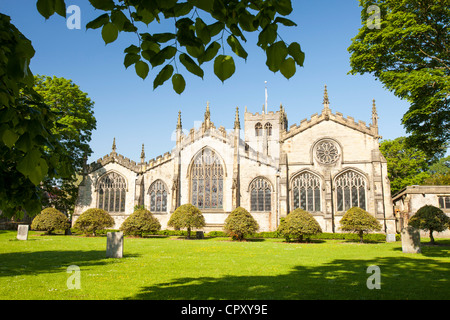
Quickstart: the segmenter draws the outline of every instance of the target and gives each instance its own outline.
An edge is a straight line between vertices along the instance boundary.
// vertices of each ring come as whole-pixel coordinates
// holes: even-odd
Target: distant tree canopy
[[[442,156],[448,146],[450,139],[450,56],[449,52],[450,32],[450,0],[360,0],[362,26],[348,49],[351,54],[350,60],[351,74],[372,74],[383,83],[384,87],[393,92],[396,96],[409,102],[410,106],[408,111],[404,114],[402,122],[406,130],[410,135],[407,139],[408,144],[419,148],[431,156],[437,153]],[[371,22],[374,18],[374,8],[379,8],[379,29]]]
[[[119,1],[107,0],[89,0],[93,8],[104,11],[95,19],[86,24],[86,29],[101,29],[101,36],[106,44],[114,42],[121,32],[136,33],[136,44],[132,44],[124,50],[125,55],[124,64],[126,68],[134,65],[137,75],[143,79],[147,77],[150,71],[149,63],[153,69],[162,66],[152,82],[154,89],[171,79],[173,88],[179,95],[185,90],[186,82],[179,68],[182,64],[187,71],[201,78],[205,75],[202,64],[214,59],[214,74],[223,82],[234,74],[235,70],[234,58],[225,51],[231,50],[237,57],[247,60],[248,54],[241,43],[247,41],[244,32],[258,32],[258,45],[267,55],[266,64],[271,71],[276,72],[280,71],[288,80],[296,73],[296,65],[303,66],[305,56],[297,42],[285,43],[278,34],[279,25],[290,27],[297,24],[285,17],[292,12],[291,0],[188,0],[184,1],[172,0],[123,0]],[[47,19],[55,13],[66,17],[65,0],[37,0],[37,10]],[[173,25],[165,32],[152,34],[152,26],[163,21],[173,21]]]
[[[380,150],[387,161],[388,177],[391,184],[391,195],[395,194],[407,186],[414,185],[450,185],[450,156],[439,159],[435,157],[430,157],[423,151],[415,147],[411,147],[406,141],[407,137],[400,137],[393,140],[385,140],[380,143]]]
[[[409,147],[406,143],[406,137],[400,137],[393,140],[385,140],[380,143],[380,150],[387,161],[388,175],[391,185],[391,193],[394,194],[409,185],[420,185],[431,175],[427,172],[429,164],[429,158],[424,151],[417,149],[419,148]]]

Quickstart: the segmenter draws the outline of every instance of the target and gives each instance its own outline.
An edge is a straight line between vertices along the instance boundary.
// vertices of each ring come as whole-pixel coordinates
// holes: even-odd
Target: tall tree
[[[11,22],[8,16],[0,14],[0,67],[0,207],[3,215],[9,217],[25,210],[30,215],[35,215],[41,211],[41,191],[40,184],[46,176],[51,179],[68,177],[75,172],[69,153],[51,131],[55,127],[56,115],[43,101],[41,97],[33,89],[34,78],[29,67],[30,60],[35,52],[31,43]]]
[[[449,104],[450,84],[450,57],[449,50],[450,36],[449,32],[450,14],[450,0],[360,0],[362,26],[348,49],[350,53],[351,74],[372,74],[383,83],[384,87],[393,92],[398,97],[411,103],[409,109],[402,118],[402,122],[406,130],[410,135],[407,140],[410,145],[416,146],[430,155],[443,152],[450,140],[450,108]]]
[[[413,147],[409,147],[406,143],[406,137],[400,137],[393,140],[386,140],[381,142],[380,149],[387,161],[388,177],[391,183],[391,193],[394,194],[409,185],[414,185],[423,184],[424,180],[430,177],[429,173],[427,172],[429,164],[429,159],[425,153],[425,152]]]
[[[280,72],[288,79],[296,73],[296,65],[303,66],[305,56],[297,42],[285,43],[278,34],[279,25],[291,27],[297,24],[285,17],[292,12],[291,0],[149,0],[145,1],[139,0],[89,0],[93,7],[104,12],[86,25],[87,29],[101,29],[101,36],[106,44],[114,42],[121,32],[136,33],[136,42],[125,49],[124,65],[127,68],[133,65],[138,76],[145,79],[150,72],[149,63],[153,68],[162,67],[153,79],[153,89],[155,89],[171,78],[173,89],[180,94],[184,91],[186,83],[179,67],[183,66],[189,72],[201,78],[205,75],[202,64],[214,59],[214,74],[223,82],[235,73],[234,57],[228,54],[230,49],[237,57],[247,60],[248,55],[242,43],[247,41],[244,32],[258,32],[258,45],[267,55],[266,64],[271,71]],[[55,13],[65,17],[66,12],[64,0],[37,0],[37,10],[47,19]],[[152,33],[152,25],[163,20],[174,21],[165,33]]]
[[[44,198],[43,206],[51,205],[63,212],[69,214],[73,212],[78,193],[78,184],[81,182],[76,173],[81,172],[85,160],[92,152],[89,143],[91,139],[92,132],[96,127],[96,121],[93,110],[93,103],[86,93],[70,80],[64,78],[52,77],[37,75],[35,78],[34,90],[42,97],[44,101],[56,115],[55,126],[51,129],[51,133],[56,136],[65,149],[71,157],[75,172],[69,177],[56,179],[48,177],[42,181],[42,188],[48,196]]]
[[[94,104],[85,92],[84,92],[73,82],[64,78],[52,77],[37,75],[35,77],[34,90],[42,97],[44,101],[56,115],[56,125],[52,129],[52,133],[56,135],[60,141],[69,152],[77,169],[81,171],[85,155],[89,156],[92,152],[89,143],[91,139],[92,132],[96,127],[96,122],[93,109]]]
[[[450,156],[448,156],[438,160],[438,161],[432,164],[429,168],[428,172],[431,176],[429,178],[425,179],[424,184],[431,185],[450,185]]]

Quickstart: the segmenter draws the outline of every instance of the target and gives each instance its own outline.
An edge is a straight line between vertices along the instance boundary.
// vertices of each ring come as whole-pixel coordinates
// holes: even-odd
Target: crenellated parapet
[[[316,113],[312,115],[310,119],[302,119],[299,125],[295,124],[291,125],[288,131],[282,133],[281,140],[283,141],[314,126],[324,121],[333,121],[353,129],[372,136],[375,138],[381,138],[378,134],[378,126],[370,124],[369,127],[364,121],[360,120],[357,123],[354,118],[350,116],[344,117],[342,113],[338,112],[334,114],[331,111],[327,112],[323,112],[320,114]]]

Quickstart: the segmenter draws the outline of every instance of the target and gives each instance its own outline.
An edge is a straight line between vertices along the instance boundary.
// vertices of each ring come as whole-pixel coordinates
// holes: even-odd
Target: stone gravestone
[[[199,239],[204,239],[204,232],[202,231],[196,231],[196,238]]]
[[[29,225],[20,225],[18,226],[17,239],[20,240],[27,240],[28,236]]]
[[[123,256],[123,232],[108,232],[107,235],[107,243],[106,254],[106,258],[122,258]]]
[[[396,240],[396,235],[394,234],[387,234],[386,237],[386,242],[395,242]]]
[[[402,242],[402,249],[403,253],[421,253],[420,242],[420,231],[410,226],[409,226],[405,228],[403,228],[401,236]]]

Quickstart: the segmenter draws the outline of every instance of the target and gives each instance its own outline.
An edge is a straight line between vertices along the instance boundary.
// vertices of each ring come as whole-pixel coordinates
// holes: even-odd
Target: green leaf
[[[266,64],[271,71],[275,72],[279,70],[282,63],[285,59],[287,55],[288,52],[285,43],[282,41],[278,41],[272,45],[267,48],[266,53],[267,58],[266,63]]]
[[[197,37],[201,39],[204,45],[208,44],[211,40],[211,37],[209,32],[208,27],[203,21],[202,19],[198,18],[197,17],[195,24],[195,29]]]
[[[116,40],[117,39],[119,30],[118,29],[113,23],[108,22],[108,23],[105,24],[102,29],[102,37],[106,44],[110,43]]]
[[[155,41],[160,43],[164,43],[170,40],[175,39],[176,35],[172,33],[159,33],[157,34],[153,34],[152,36],[154,40]]]
[[[187,54],[184,53],[179,56],[179,59],[182,64],[183,64],[188,71],[202,78],[203,78],[204,74],[203,70],[196,64],[194,60],[187,55]]]
[[[270,24],[265,27],[261,32],[258,37],[258,41],[257,45],[264,49],[266,49],[268,45],[273,43],[276,39],[277,35],[277,30],[278,26],[274,23],[275,24]]]
[[[135,63],[135,70],[137,75],[143,79],[145,79],[147,76],[149,71],[149,67],[147,63],[143,61],[140,60]]]
[[[215,36],[225,28],[225,24],[223,22],[219,21],[209,25],[208,26],[208,30],[211,37],[213,37]]]
[[[291,20],[290,20],[286,18],[281,17],[277,17],[274,22],[275,23],[279,22],[286,26],[297,26],[297,24]]]
[[[242,46],[239,41],[234,35],[230,35],[227,39],[227,42],[230,46],[233,52],[240,57],[246,60],[246,59],[248,55],[247,53]]]
[[[150,57],[150,62],[153,68],[154,67],[159,66],[165,62],[165,60],[170,59],[174,57],[177,51],[175,47],[169,46],[167,46],[160,51],[156,54]]]
[[[96,29],[103,26],[105,24],[109,22],[109,15],[107,13],[100,15],[100,16],[86,24],[86,29],[92,28],[90,29]]]
[[[128,53],[127,55],[126,53],[124,60],[124,64],[125,68],[127,68],[131,65],[139,61],[140,60],[140,56],[138,54],[134,53]]]
[[[253,24],[255,20],[255,17],[246,10],[245,10],[239,14],[238,21],[239,19],[239,24],[244,31],[251,32],[255,31],[257,29]]]
[[[136,13],[132,13],[132,15],[131,15],[135,21],[141,21],[147,25],[152,22],[155,18],[155,17],[152,12],[144,8],[140,8],[140,6]]]
[[[283,75],[285,77],[288,79],[292,77],[295,74],[296,70],[295,63],[294,59],[290,58],[288,58],[282,62],[280,67],[280,71]]]
[[[212,60],[217,54],[217,53],[221,46],[218,42],[214,41],[214,42],[210,44],[203,54],[198,58],[199,64]]]
[[[160,45],[156,42],[147,40],[143,40],[145,41],[142,41],[141,46],[142,50],[146,51],[147,50],[154,51],[152,52],[158,53],[160,50]]]
[[[219,55],[215,58],[214,65],[214,72],[217,77],[223,82],[234,74],[235,70],[235,66],[234,61],[232,57],[227,55]]]
[[[65,18],[66,18],[66,8],[65,1],[63,0],[54,0],[54,2],[55,12],[61,16]]]
[[[2,140],[7,147],[12,148],[15,143],[19,137],[16,133],[8,129],[7,129],[3,132],[2,136]]]
[[[125,53],[131,53],[138,54],[140,52],[140,48],[134,45],[131,45],[125,49],[124,52]]]
[[[214,1],[208,0],[190,0],[191,3],[198,8],[203,10],[207,12],[211,12],[211,11],[213,4]]]
[[[45,160],[40,157],[41,153],[37,149],[33,149],[24,156],[18,163],[16,167],[18,171],[28,178],[34,185],[38,185],[44,178],[48,170],[48,166]]]
[[[38,0],[36,4],[37,9],[41,15],[45,17],[47,19],[52,15],[53,15],[55,11],[54,2],[53,0]]]
[[[186,84],[184,79],[182,75],[180,74],[174,74],[172,77],[172,82],[174,91],[179,94],[180,94],[184,91]]]
[[[124,27],[127,23],[131,23],[129,20],[122,11],[118,10],[115,10],[111,12],[111,22],[117,26],[118,30],[123,31]]]
[[[274,4],[275,8],[279,14],[284,15],[289,15],[292,11],[293,10],[292,7],[291,0],[276,0],[278,1],[274,1]]]
[[[114,1],[112,0],[89,0],[89,1],[94,8],[106,11],[110,11],[114,9],[115,7]]]
[[[294,42],[289,45],[288,50],[289,55],[293,57],[295,61],[299,66],[303,66],[305,56],[304,52],[301,51],[301,48],[299,44],[295,42]]]
[[[153,89],[155,89],[166,81],[172,76],[174,69],[172,65],[168,64],[163,68],[161,70],[155,78],[153,84]]]
[[[196,46],[186,46],[186,50],[187,52],[190,56],[198,59],[204,52],[204,47],[203,45],[198,47]]]

